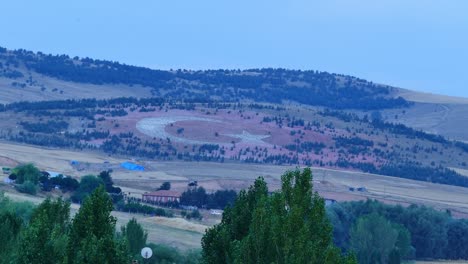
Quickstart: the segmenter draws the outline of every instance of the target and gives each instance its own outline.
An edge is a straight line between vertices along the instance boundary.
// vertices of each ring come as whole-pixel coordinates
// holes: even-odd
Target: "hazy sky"
[[[353,75],[377,82],[418,90],[468,97],[468,1],[442,0],[325,0],[321,1],[307,0],[267,0],[214,0],[210,1],[200,0],[147,0],[123,1],[115,0],[35,1],[12,0],[2,2],[0,21],[0,46],[15,49],[21,48],[48,53],[113,60],[129,64],[165,69],[174,68],[206,69],[211,68],[241,68],[275,67],[319,70]]]

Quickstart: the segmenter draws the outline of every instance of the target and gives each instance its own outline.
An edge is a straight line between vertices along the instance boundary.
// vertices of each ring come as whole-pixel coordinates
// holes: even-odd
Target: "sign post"
[[[148,247],[144,247],[141,251],[141,256],[143,257],[144,261],[144,263],[147,263],[147,259],[151,258],[152,254],[153,254],[152,249]]]

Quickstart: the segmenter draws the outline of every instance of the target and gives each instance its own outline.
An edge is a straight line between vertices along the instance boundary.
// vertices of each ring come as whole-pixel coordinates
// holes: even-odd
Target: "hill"
[[[468,133],[466,133],[468,126],[468,98],[463,98],[417,92],[402,89],[399,89],[398,95],[414,103],[403,111],[400,109],[388,109],[382,112],[386,121],[391,122],[396,122],[431,133],[442,135],[449,138],[464,141],[468,141]]]
[[[0,106],[0,115],[4,121],[0,126],[0,139],[48,147],[98,151],[115,156],[163,160],[259,163],[282,165],[302,165],[352,170],[468,187],[468,178],[458,173],[465,170],[468,153],[468,145],[451,139],[464,139],[466,133],[454,126],[468,109],[465,100],[429,96],[374,83],[350,76],[314,71],[300,71],[279,69],[223,70],[191,71],[183,70],[163,71],[86,58],[48,55],[21,50],[11,51],[0,48],[0,81],[5,105]],[[400,123],[411,125],[414,129]]]
[[[66,94],[68,89],[59,87],[51,87],[48,82],[52,78],[68,82],[98,85],[137,86],[150,87],[153,95],[179,100],[196,99],[215,99],[223,101],[236,102],[240,100],[248,100],[272,103],[280,103],[287,100],[309,105],[317,105],[335,108],[377,109],[407,106],[408,102],[401,98],[395,96],[395,90],[391,87],[372,83],[355,77],[315,71],[299,71],[280,69],[222,70],[192,71],[182,70],[170,71],[154,70],[146,68],[126,65],[114,62],[75,57],[71,58],[65,55],[55,56],[21,50],[9,51],[5,49],[0,49],[1,77],[10,79],[10,86],[22,88],[35,87],[42,91],[50,89],[57,89],[59,93]],[[89,93],[81,97],[90,97]],[[46,81],[42,81],[42,77],[46,77]],[[4,81],[7,86],[9,81]]]
[[[231,102],[248,101],[276,103],[287,102],[296,102],[314,106],[322,106],[334,109],[343,109],[363,111],[374,110],[381,110],[384,118],[389,122],[403,123],[408,126],[454,139],[468,141],[468,135],[462,132],[468,118],[468,99],[424,93],[377,84],[351,76],[314,71],[298,71],[279,69],[223,70],[197,71],[179,70],[164,71],[132,66],[114,62],[58,55],[54,56],[22,50],[11,51],[0,47],[0,103],[10,103],[20,101],[58,100],[84,98],[106,99],[120,97],[148,98],[154,96],[161,96],[178,100],[197,99],[211,99]]]

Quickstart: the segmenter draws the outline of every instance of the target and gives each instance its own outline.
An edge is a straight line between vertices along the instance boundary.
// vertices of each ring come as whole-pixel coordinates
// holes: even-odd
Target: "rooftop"
[[[176,191],[164,190],[158,190],[160,191],[156,191],[148,193],[144,193],[143,195],[152,196],[158,196],[175,197],[180,197],[181,195],[181,193]]]

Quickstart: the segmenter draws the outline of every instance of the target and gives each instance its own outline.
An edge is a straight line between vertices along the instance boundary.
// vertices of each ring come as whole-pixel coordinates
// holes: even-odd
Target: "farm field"
[[[197,180],[199,184],[209,191],[231,188],[238,190],[248,188],[258,176],[263,176],[268,183],[271,190],[280,188],[280,177],[286,170],[295,168],[295,166],[264,165],[228,162],[224,163],[138,160],[134,161],[144,166],[146,171],[129,171],[119,167],[120,163],[129,160],[122,158],[108,156],[100,153],[84,152],[45,148],[1,142],[0,147],[1,156],[0,160],[1,166],[9,166],[22,163],[33,163],[41,169],[58,172],[78,178],[88,174],[97,174],[104,169],[113,169],[112,175],[117,186],[121,186],[125,192],[130,192],[132,196],[139,197],[145,192],[152,191],[165,181],[170,181],[174,190],[181,192],[185,190],[189,181]],[[423,182],[351,171],[347,171],[319,168],[313,168],[315,189],[325,197],[339,201],[353,200],[378,199],[385,202],[407,204],[413,203],[429,205],[442,210],[449,209],[456,216],[468,216],[468,189],[460,187]],[[362,192],[354,191],[349,191],[349,187],[363,187],[367,190]],[[78,169],[69,162],[73,160],[80,162],[82,166]]]
[[[410,101],[415,102],[415,104],[404,111],[395,109],[384,110],[383,114],[388,122],[396,122],[431,133],[442,135],[449,138],[468,141],[468,134],[465,132],[468,127],[468,98],[450,96],[413,91],[405,89],[398,89],[398,95]]]
[[[184,219],[175,217],[176,218],[150,217],[139,214],[133,214],[115,211],[111,214],[117,218],[117,222],[116,229],[119,231],[121,226],[126,224],[130,220],[135,217],[148,233],[148,242],[163,244],[181,249],[182,250],[187,250],[200,248],[200,242],[205,229],[209,226],[196,222],[190,222]],[[46,197],[32,196],[23,194],[12,191],[8,191],[8,187],[3,186],[0,182],[0,191],[4,191],[7,197],[15,201],[25,201],[37,204],[41,203]],[[79,209],[79,204],[71,204],[71,215],[73,216]]]

